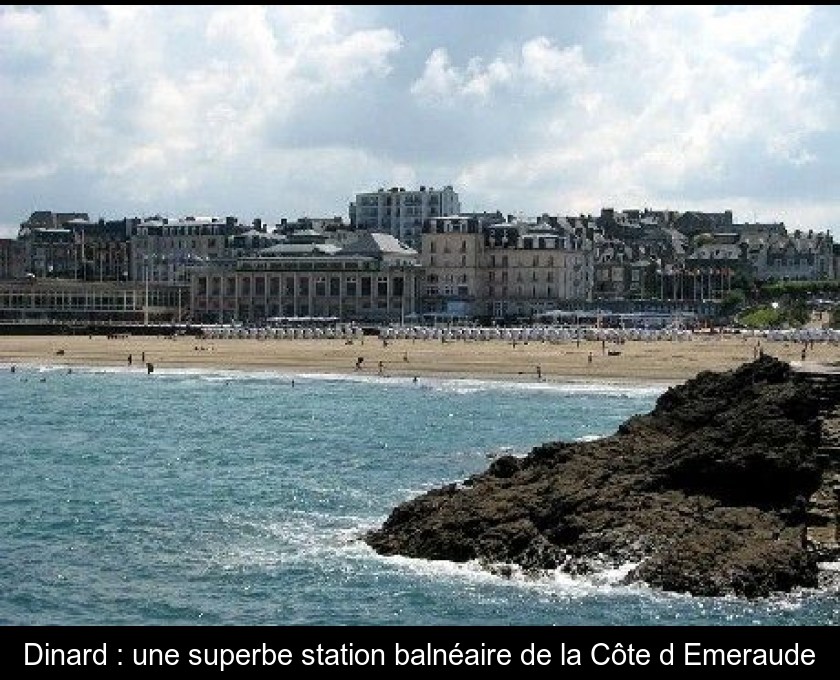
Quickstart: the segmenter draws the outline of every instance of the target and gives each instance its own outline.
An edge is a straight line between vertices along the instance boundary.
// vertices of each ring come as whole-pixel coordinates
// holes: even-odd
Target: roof
[[[259,253],[260,257],[285,256],[314,254],[327,255],[334,255],[340,251],[340,247],[330,243],[287,243],[283,242],[260,250]]]
[[[385,254],[399,254],[407,256],[415,256],[419,253],[414,249],[409,247],[390,234],[375,232],[361,232],[359,236],[352,242],[340,250],[342,254],[382,255]]]

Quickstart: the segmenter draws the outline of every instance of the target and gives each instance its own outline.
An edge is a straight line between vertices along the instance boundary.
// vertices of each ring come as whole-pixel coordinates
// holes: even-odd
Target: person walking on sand
[[[542,373],[541,366],[537,364],[536,369],[536,373],[538,381],[542,381]]]
[[[127,362],[129,366],[131,366],[133,361],[132,354],[129,354],[127,358]]]
[[[592,364],[593,358],[592,352],[590,351],[588,355],[588,364]]]

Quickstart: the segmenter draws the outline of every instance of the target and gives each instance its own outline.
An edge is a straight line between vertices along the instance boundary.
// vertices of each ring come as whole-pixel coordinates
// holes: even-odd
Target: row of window
[[[487,289],[489,297],[494,298],[498,297],[507,298],[511,292],[517,297],[521,298],[526,295],[532,298],[553,298],[561,293],[561,290],[552,286],[534,286],[528,287],[520,286],[510,289],[506,286],[498,286],[490,285]],[[465,296],[470,295],[468,286],[454,286],[446,285],[442,286],[426,285],[426,296],[450,296],[454,295]],[[580,287],[580,281],[573,281],[570,286],[574,291],[578,291]]]
[[[538,255],[534,255],[531,265],[526,264],[520,259],[515,259],[513,263],[513,267],[555,267],[555,257],[549,256],[546,260],[541,261]],[[497,268],[506,268],[510,266],[507,254],[497,259],[495,255],[491,255],[490,262],[490,267]],[[557,262],[557,266],[565,267],[574,266],[576,269],[580,267],[580,262],[579,258],[568,258],[562,257]],[[451,265],[448,260],[440,261],[433,255],[429,255],[429,267],[444,266],[458,266],[456,265]],[[460,267],[467,267],[467,255],[462,255],[460,259]],[[450,252],[444,248],[444,253]],[[434,252],[433,247],[429,252]]]
[[[32,295],[22,294],[0,295],[0,309],[16,309],[27,308],[50,309],[71,309],[75,310],[92,309],[133,310],[142,310],[145,305],[145,296],[97,295],[85,296],[81,295],[41,294]],[[161,291],[150,291],[149,298],[149,306],[167,306],[174,307],[178,302],[169,293]]]
[[[315,261],[300,260],[296,261],[275,261],[266,257],[264,261],[247,260],[237,262],[237,271],[311,271],[315,270],[338,271],[344,270],[351,271],[374,271],[378,269],[379,263],[374,261],[325,261],[321,260]]]
[[[350,297],[362,296],[369,297],[374,293],[379,297],[392,296],[401,297],[405,291],[405,277],[396,277],[378,276],[375,281],[369,276],[356,277],[352,276],[345,277],[343,288],[341,277],[314,277],[314,295],[320,297],[330,296],[335,297],[343,295]],[[266,285],[266,277],[254,277],[252,286],[252,278],[240,278],[239,296],[248,296],[264,296],[267,289],[269,295],[276,296],[281,293],[281,277],[270,277]],[[308,296],[310,292],[310,277],[282,277],[282,295],[287,296]],[[209,294],[215,298],[221,294],[222,287],[220,278],[214,277],[209,280]],[[237,296],[236,279],[229,277],[225,279],[225,297]],[[198,294],[203,295],[208,289],[208,277],[198,277]]]

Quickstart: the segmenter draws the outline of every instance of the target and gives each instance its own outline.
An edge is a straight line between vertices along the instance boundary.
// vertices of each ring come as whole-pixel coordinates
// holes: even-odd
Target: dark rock
[[[476,560],[495,573],[510,574],[512,565],[534,572],[559,568],[576,575],[626,563],[638,564],[626,578],[666,590],[703,595],[736,594],[752,598],[817,584],[817,558],[802,541],[808,499],[822,482],[825,463],[819,455],[820,425],[817,415],[818,394],[785,364],[767,355],[726,373],[703,372],[694,379],[663,392],[651,413],[627,419],[613,436],[586,443],[550,442],[534,448],[525,458],[502,456],[460,486],[451,484],[396,506],[381,528],[367,533],[363,539],[380,554],[460,561]]]

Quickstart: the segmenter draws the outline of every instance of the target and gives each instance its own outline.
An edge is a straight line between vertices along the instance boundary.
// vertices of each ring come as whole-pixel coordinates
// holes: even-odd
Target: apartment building
[[[519,222],[506,222],[482,226],[476,218],[460,215],[430,219],[424,230],[421,258],[425,272],[424,311],[462,317],[481,317],[499,320],[520,317],[529,317],[555,308],[559,301],[590,299],[593,279],[592,252],[585,241],[566,231],[548,226]]]
[[[381,188],[374,192],[356,194],[355,202],[350,204],[350,221],[353,228],[390,234],[416,250],[422,246],[422,230],[426,220],[442,216],[455,215],[460,212],[460,204],[458,195],[450,184],[440,189],[432,187],[421,186],[415,191],[408,191],[403,187]]]

